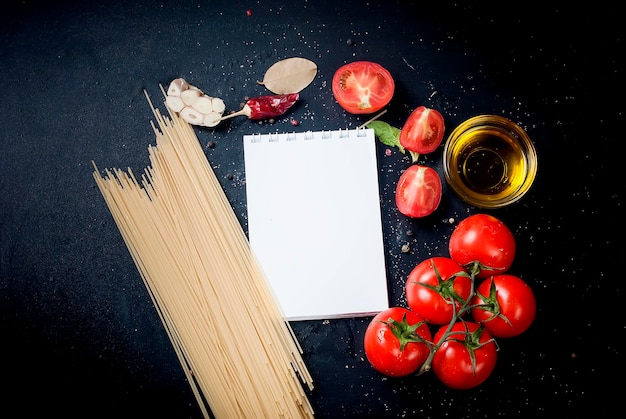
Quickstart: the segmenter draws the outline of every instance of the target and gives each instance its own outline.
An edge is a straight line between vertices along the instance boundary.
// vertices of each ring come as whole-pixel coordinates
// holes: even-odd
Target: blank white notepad
[[[244,147],[249,241],[288,320],[347,317],[371,315],[389,307],[383,244],[375,138],[372,129],[345,130],[275,134],[244,135]]]

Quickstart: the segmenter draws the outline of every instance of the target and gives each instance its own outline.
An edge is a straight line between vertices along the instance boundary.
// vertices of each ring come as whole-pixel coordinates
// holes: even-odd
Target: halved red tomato
[[[353,114],[369,114],[377,111],[381,109],[389,103],[393,96],[395,88],[395,83],[389,71],[379,64],[369,61],[357,61],[341,66],[335,73],[332,80],[332,89],[334,97],[341,107]]]
[[[421,106],[413,111],[403,126],[400,133],[399,140],[400,144],[406,149],[421,154],[425,154],[433,152],[441,144],[444,134],[445,128],[443,116],[437,110]]]
[[[442,195],[442,183],[440,177],[436,171],[431,167],[413,164],[401,175],[396,187],[395,198],[396,204],[400,212],[405,215],[410,217],[417,218],[424,217],[434,212],[439,205]]]

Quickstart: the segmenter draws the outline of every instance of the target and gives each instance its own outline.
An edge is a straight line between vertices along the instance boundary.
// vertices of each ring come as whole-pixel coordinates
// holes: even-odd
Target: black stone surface
[[[334,102],[330,83],[335,69],[348,61],[369,60],[382,64],[395,76],[396,94],[383,120],[399,127],[414,107],[425,105],[441,110],[448,130],[477,113],[505,115],[526,129],[539,151],[539,173],[531,192],[515,205],[489,212],[506,222],[517,236],[518,252],[511,272],[528,280],[538,299],[537,319],[528,333],[501,341],[497,369],[485,384],[468,391],[447,390],[431,375],[390,380],[373,371],[364,356],[362,340],[369,318],[293,323],[317,388],[309,395],[318,418],[494,418],[585,417],[586,408],[605,410],[621,405],[619,380],[624,370],[623,263],[625,255],[621,229],[624,211],[623,144],[623,25],[616,10],[597,4],[550,3],[537,6],[488,2],[472,5],[460,2],[356,1],[80,1],[38,2],[24,1],[5,4],[0,39],[0,308],[2,403],[5,417],[92,417],[144,417],[197,418],[202,417],[171,345],[123,241],[92,178],[92,159],[101,167],[129,167],[139,174],[148,164],[147,146],[154,141],[144,89],[155,99],[161,96],[159,88],[178,76],[224,100],[230,109],[239,109],[243,98],[268,93],[257,82],[271,64],[286,57],[301,56],[316,61],[320,72],[291,113],[268,125],[237,118],[216,128],[196,131],[242,225],[246,224],[245,179],[241,138],[244,133],[294,131],[290,118],[300,120],[299,130],[355,128],[367,118],[348,114]],[[404,305],[403,284],[414,264],[428,257],[447,254],[446,242],[454,226],[444,220],[459,220],[480,210],[463,203],[445,186],[441,207],[427,219],[411,220],[398,213],[393,200],[395,181],[410,162],[402,153],[385,156],[385,146],[378,144],[381,201],[391,305]],[[419,160],[441,172],[441,149]],[[400,250],[406,241],[412,246],[408,254]]]

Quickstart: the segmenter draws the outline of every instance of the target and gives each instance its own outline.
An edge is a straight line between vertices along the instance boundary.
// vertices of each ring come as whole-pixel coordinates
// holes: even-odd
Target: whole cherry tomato
[[[395,194],[395,199],[397,207],[401,213],[409,217],[418,218],[427,216],[434,212],[438,207],[440,203],[442,195],[442,185],[441,180],[437,172],[431,167],[413,164],[402,173],[397,184]]]
[[[433,152],[441,144],[445,130],[444,119],[440,112],[434,109],[428,108],[424,106],[418,106],[410,115],[401,129],[399,139],[400,144],[406,149],[421,154],[425,154]]]
[[[479,323],[484,325],[485,329],[494,337],[511,337],[516,336],[527,330],[534,321],[536,313],[536,300],[533,292],[529,285],[519,277],[508,274],[490,276],[476,287],[476,293],[471,302],[471,313],[474,320]]]
[[[445,257],[432,257],[421,262],[412,270],[406,282],[405,291],[407,302],[410,309],[421,316],[430,324],[439,325],[450,323],[453,317],[455,308],[458,311],[462,304],[470,297],[471,289],[471,279],[461,266],[452,259]]]
[[[395,82],[389,71],[379,64],[368,61],[357,61],[346,64],[340,67],[335,73],[332,80],[332,89],[334,97],[341,107],[353,114],[369,114],[377,111],[381,109],[389,103],[393,96],[395,88]]]
[[[429,327],[420,316],[402,307],[392,307],[377,314],[371,321],[366,330],[364,338],[364,348],[367,359],[375,370],[387,376],[396,377],[405,376],[414,372],[421,367],[429,355],[430,347],[424,342],[430,342],[432,338]]]
[[[451,258],[461,265],[468,267],[474,265],[468,269],[478,278],[485,278],[491,275],[504,273],[509,269],[513,262],[516,250],[516,244],[514,236],[510,229],[501,221],[495,217],[487,214],[476,214],[463,219],[452,232],[449,242],[449,253]]]
[[[450,333],[446,336],[447,325],[442,327],[435,333],[434,340],[435,345],[439,345],[432,360],[432,369],[437,378],[448,387],[461,390],[475,387],[484,382],[491,374],[495,368],[497,357],[497,347],[494,340],[487,330],[473,322],[459,321],[452,326]]]

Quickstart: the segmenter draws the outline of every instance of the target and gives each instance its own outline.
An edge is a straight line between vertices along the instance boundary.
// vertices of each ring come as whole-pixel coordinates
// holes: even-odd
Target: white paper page
[[[252,135],[244,136],[244,144],[249,237],[252,249],[256,254],[287,319],[315,319],[370,315],[389,307],[383,243],[374,130],[360,129],[301,133]]]

